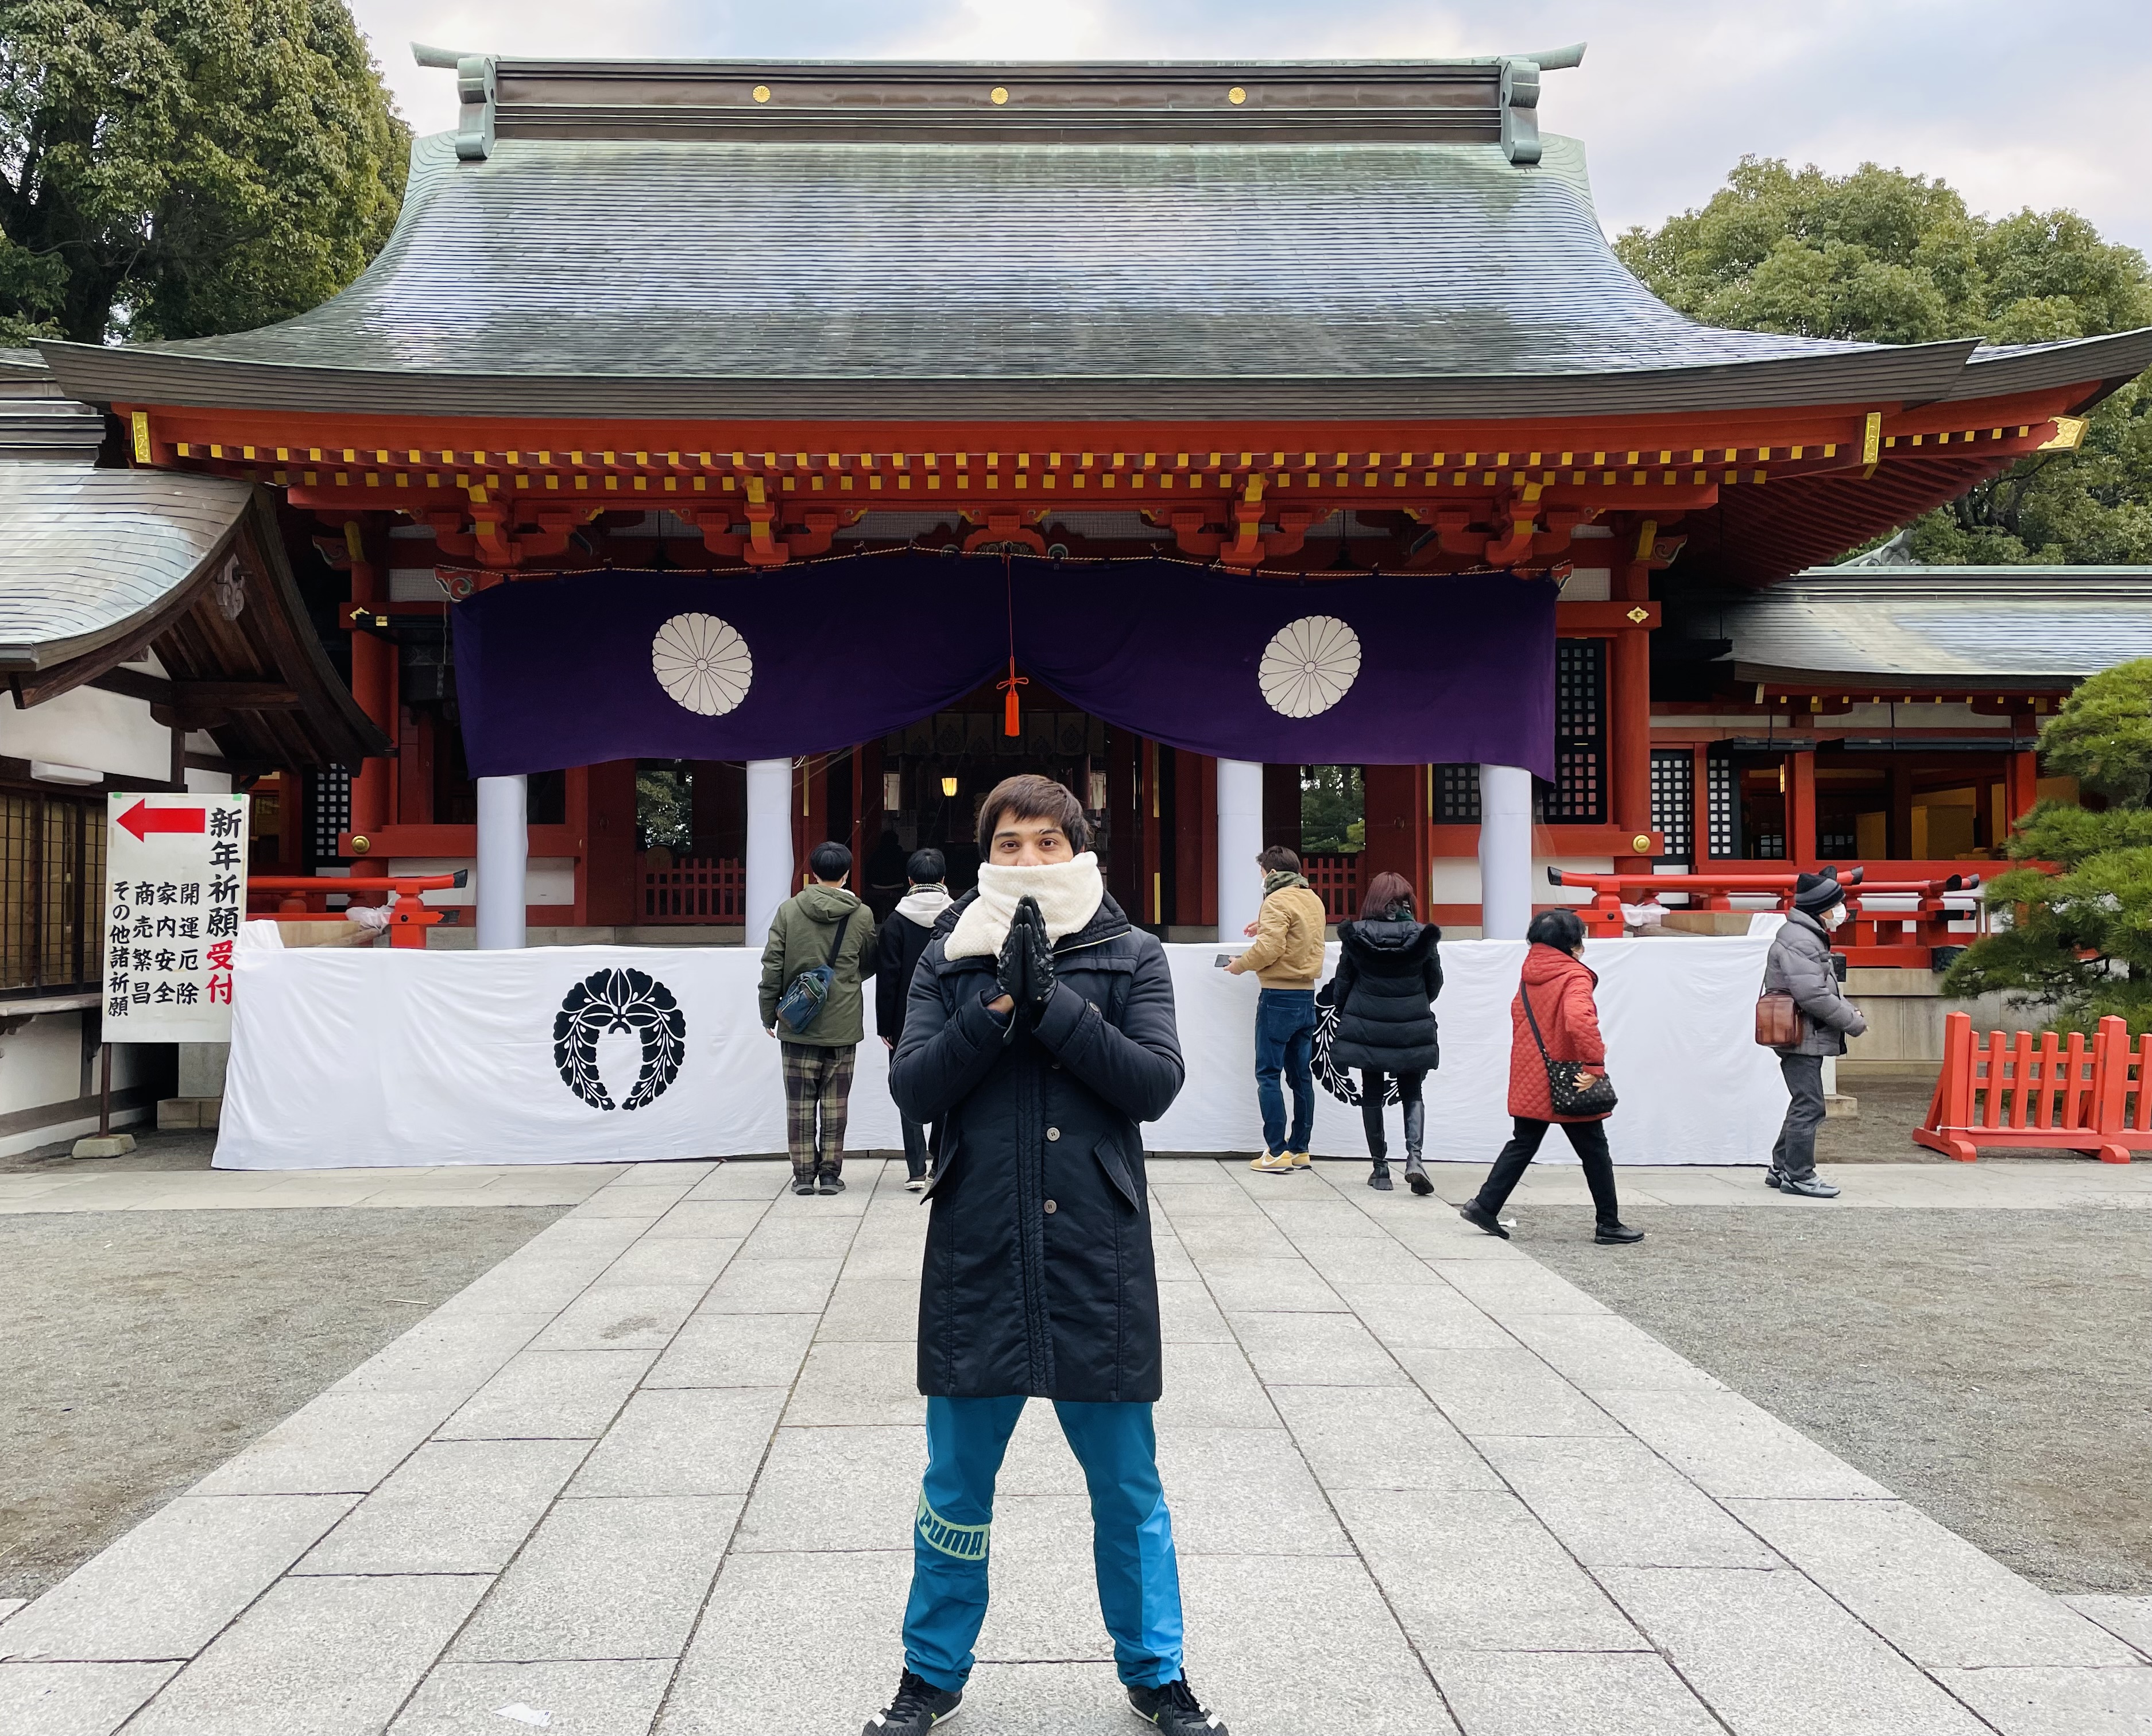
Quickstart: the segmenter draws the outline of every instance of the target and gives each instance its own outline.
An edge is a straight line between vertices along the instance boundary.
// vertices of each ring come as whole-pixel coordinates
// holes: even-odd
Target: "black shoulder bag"
[[[1555,1114],[1568,1116],[1598,1116],[1615,1109],[1618,1098],[1602,1064],[1589,1084],[1580,1084],[1580,1078],[1592,1063],[1551,1058],[1538,1026],[1527,988],[1520,983],[1519,994],[1546,1071],[1551,1106]]]
[[[848,910],[838,922],[825,964],[804,971],[794,978],[776,1004],[776,1016],[794,1034],[803,1033],[815,1022],[831,994],[836,964],[852,912]]]

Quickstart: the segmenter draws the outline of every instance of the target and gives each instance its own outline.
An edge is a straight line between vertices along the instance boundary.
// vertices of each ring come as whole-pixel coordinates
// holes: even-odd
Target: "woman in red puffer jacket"
[[[1539,914],[1527,931],[1528,948],[1511,1013],[1513,1030],[1508,1104],[1514,1131],[1476,1197],[1460,1206],[1460,1216],[1487,1233],[1508,1239],[1499,1215],[1554,1123],[1560,1122],[1582,1165],[1596,1211],[1596,1242],[1622,1246],[1641,1241],[1644,1233],[1621,1223],[1611,1160],[1603,1125],[1606,1115],[1561,1116],[1554,1113],[1545,1058],[1603,1066],[1606,1054],[1592,999],[1597,977],[1581,960],[1586,929],[1573,911],[1560,908]],[[1527,995],[1540,1039],[1536,1041],[1526,1009]]]

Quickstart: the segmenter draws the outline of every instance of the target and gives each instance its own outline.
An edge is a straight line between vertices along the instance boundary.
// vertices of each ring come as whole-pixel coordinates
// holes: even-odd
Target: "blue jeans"
[[[1099,1604],[1124,1685],[1160,1687],[1182,1674],[1182,1616],[1170,1520],[1158,1475],[1151,1407],[1149,1404],[1054,1402],[1057,1418],[1089,1485],[1094,1530],[1094,1555]],[[946,1692],[962,1689],[974,1662],[972,1648],[987,1608],[989,1542],[995,1482],[1008,1440],[1027,1401],[1020,1396],[983,1398],[928,1397],[926,1413],[929,1454],[914,1535],[915,1568],[904,1627],[906,1667]]]
[[[1311,1058],[1316,1019],[1313,990],[1263,989],[1259,992],[1256,1033],[1256,1072],[1266,1150],[1273,1155],[1285,1150],[1305,1152],[1311,1144],[1315,1105]],[[1290,1080],[1294,1103],[1292,1127],[1288,1136],[1282,1076]]]

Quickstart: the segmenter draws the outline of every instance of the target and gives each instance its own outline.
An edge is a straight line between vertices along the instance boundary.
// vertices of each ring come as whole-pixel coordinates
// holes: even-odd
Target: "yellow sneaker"
[[[1294,1153],[1281,1152],[1276,1154],[1264,1154],[1253,1160],[1250,1165],[1251,1169],[1258,1172],[1277,1174],[1290,1173],[1296,1166]]]
[[[1292,1165],[1296,1170],[1310,1168],[1312,1163],[1311,1154],[1303,1150],[1287,1154],[1291,1160]]]

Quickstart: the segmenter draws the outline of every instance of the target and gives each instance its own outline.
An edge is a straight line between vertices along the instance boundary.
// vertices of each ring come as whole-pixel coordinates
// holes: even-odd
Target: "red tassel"
[[[1020,713],[1018,688],[1028,683],[1028,679],[1017,674],[1015,660],[1011,657],[1007,678],[995,685],[1005,692],[1004,735],[1014,739],[1021,734]]]

